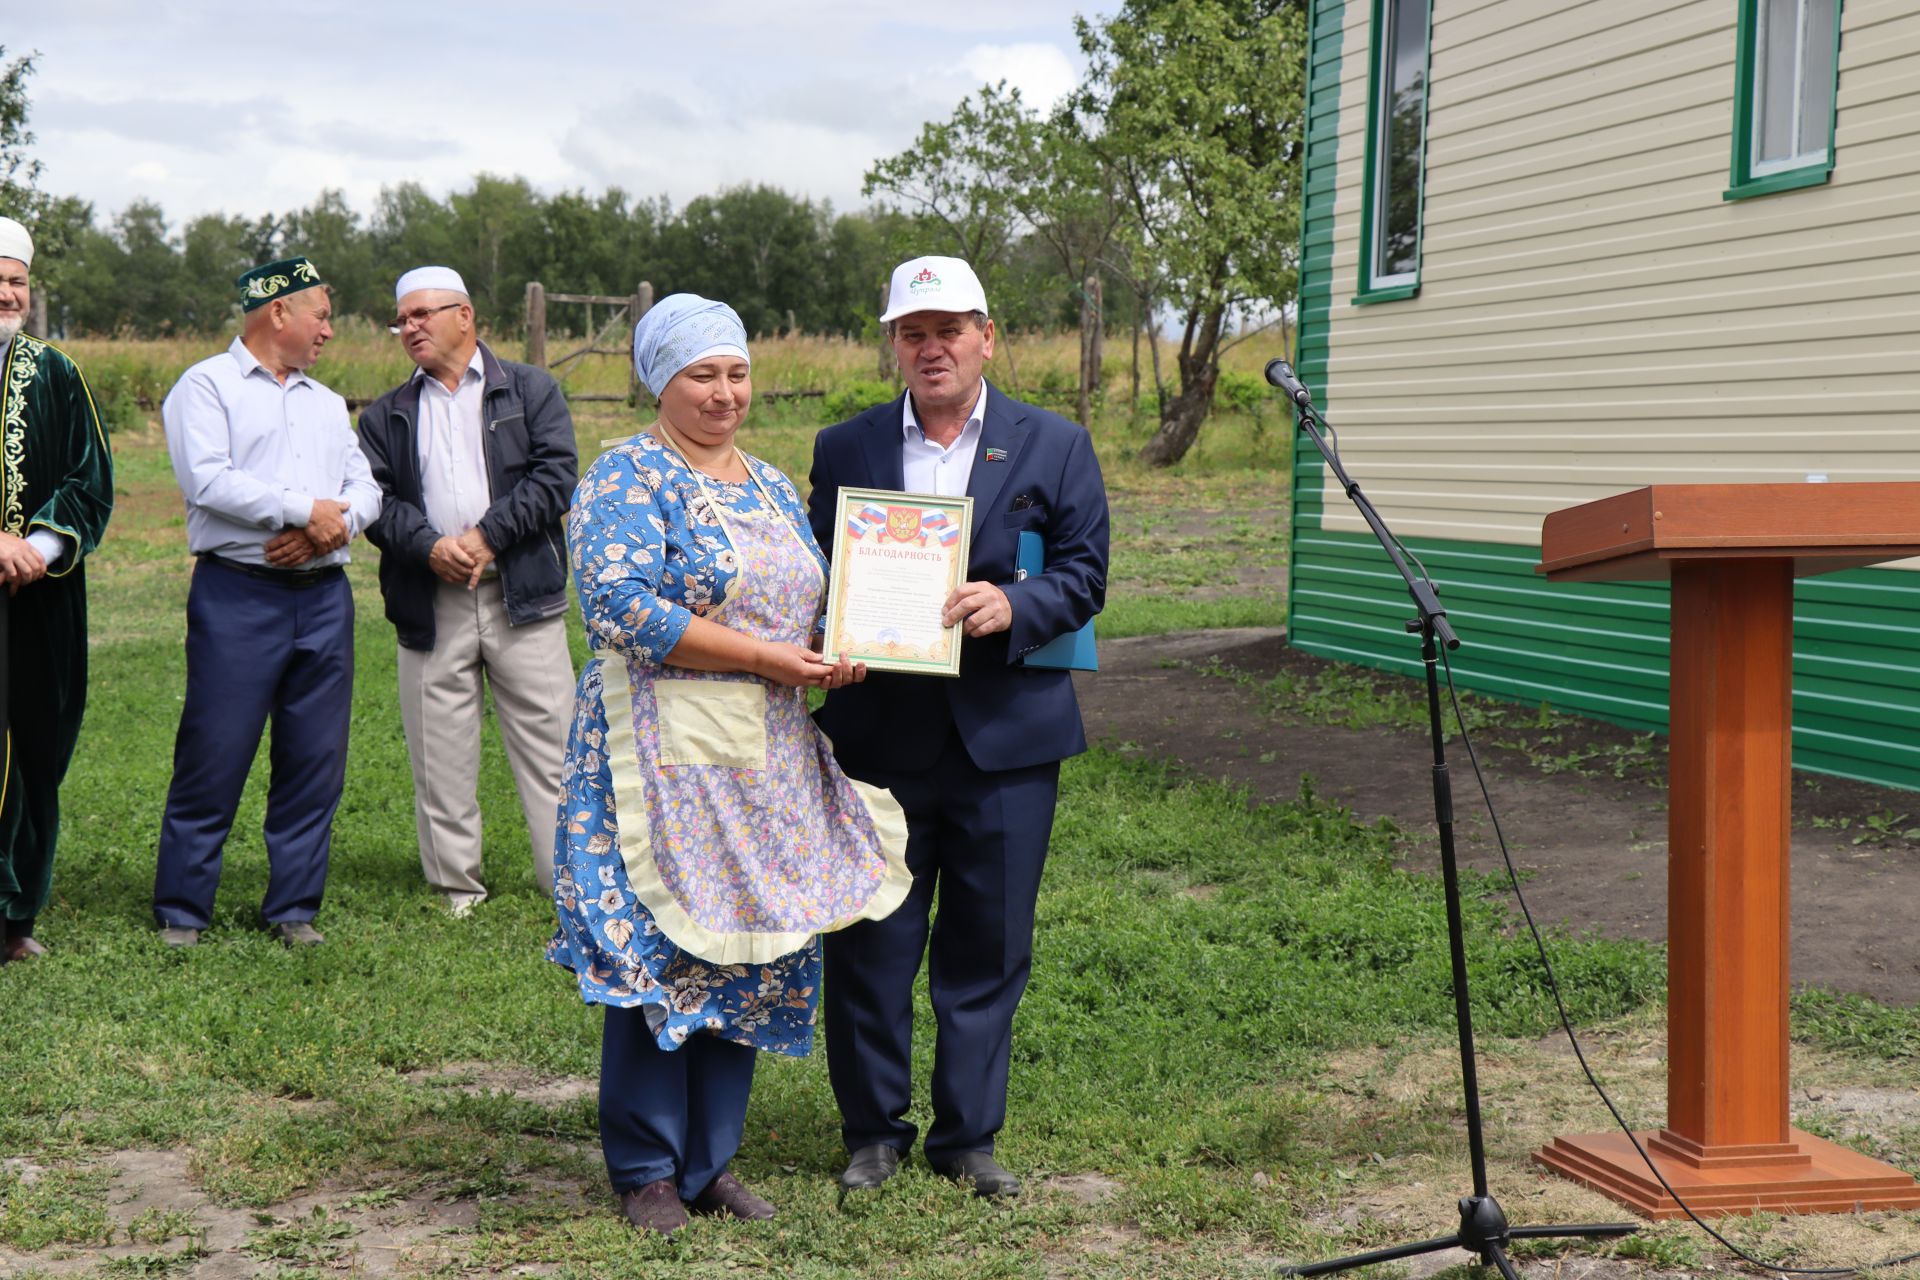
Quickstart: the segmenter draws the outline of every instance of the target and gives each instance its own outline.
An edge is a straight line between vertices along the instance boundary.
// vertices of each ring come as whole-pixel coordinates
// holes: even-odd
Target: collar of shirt
[[[290,388],[296,384],[308,382],[304,371],[294,370],[290,372],[284,384],[263,364],[257,358],[245,344],[241,337],[236,337],[228,349],[239,365],[243,379],[257,371],[277,384]]]
[[[961,433],[949,448],[957,447],[964,441],[970,442],[978,437],[983,427],[986,385],[983,378],[980,388]],[[903,442],[910,444],[923,442],[931,444],[920,425],[915,412],[912,394],[908,392],[904,399],[903,428]]]
[[[460,381],[461,385],[473,380],[484,380],[485,370],[484,361],[477,343]],[[437,386],[442,391],[450,395],[456,392],[449,392],[444,384],[436,378],[431,378],[424,368],[417,366],[413,377],[414,381],[425,380]],[[457,385],[455,391],[459,389]]]

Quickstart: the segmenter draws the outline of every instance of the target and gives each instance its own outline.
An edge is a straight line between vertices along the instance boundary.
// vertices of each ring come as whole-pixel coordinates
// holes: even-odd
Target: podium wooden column
[[[1790,1127],[1788,1104],[1789,884],[1793,578],[1920,555],[1920,484],[1656,485],[1553,513],[1544,521],[1540,571],[1554,581],[1671,580],[1668,1105],[1667,1127],[1638,1135],[1670,1184],[1702,1216],[1758,1212],[1835,1212],[1920,1206],[1920,1184],[1896,1168]],[[1625,1136],[1617,1131],[1557,1138],[1534,1156],[1538,1162],[1655,1220],[1683,1216]]]

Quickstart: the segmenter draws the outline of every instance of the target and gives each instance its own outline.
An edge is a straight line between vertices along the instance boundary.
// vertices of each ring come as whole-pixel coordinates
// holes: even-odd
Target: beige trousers
[[[413,774],[417,830],[423,871],[428,882],[458,903],[474,903],[487,896],[482,880],[482,825],[477,795],[484,685],[491,690],[496,719],[524,812],[536,876],[542,888],[551,892],[562,764],[573,701],[574,675],[562,616],[510,627],[499,580],[485,579],[474,589],[438,581],[434,600],[436,640],[433,650],[398,649],[398,688]]]

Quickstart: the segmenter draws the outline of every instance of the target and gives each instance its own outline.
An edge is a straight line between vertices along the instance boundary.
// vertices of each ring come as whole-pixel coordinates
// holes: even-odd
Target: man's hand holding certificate
[[[971,531],[972,499],[844,487],[838,492],[834,546],[823,656],[832,661],[845,656],[876,670],[956,676],[959,672],[961,633],[982,634],[1005,627],[1011,617],[1004,594],[989,584],[964,582]]]

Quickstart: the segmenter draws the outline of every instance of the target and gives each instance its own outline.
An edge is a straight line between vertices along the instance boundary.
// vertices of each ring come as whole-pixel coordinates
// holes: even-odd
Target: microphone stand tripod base
[[[1563,1237],[1595,1238],[1630,1235],[1638,1230],[1637,1224],[1575,1224],[1545,1227],[1510,1227],[1500,1206],[1491,1195],[1470,1195],[1459,1200],[1460,1230],[1453,1235],[1419,1241],[1319,1263],[1286,1267],[1279,1274],[1295,1276],[1314,1276],[1457,1248],[1477,1255],[1482,1265],[1495,1267],[1506,1280],[1519,1280],[1505,1247],[1511,1240]]]

